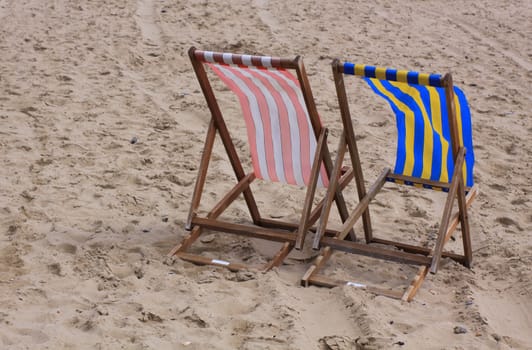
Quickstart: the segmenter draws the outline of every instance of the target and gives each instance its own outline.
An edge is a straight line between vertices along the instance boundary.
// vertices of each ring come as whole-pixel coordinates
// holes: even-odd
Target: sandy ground
[[[528,1],[310,1],[258,0],[254,1],[106,0],[82,1],[0,0],[0,349],[532,349],[532,156],[531,87],[532,77],[532,4]],[[330,289],[299,286],[299,279],[311,262],[291,255],[281,267],[265,274],[197,266],[178,260],[169,264],[165,254],[186,235],[184,226],[209,116],[185,51],[192,45],[205,49],[291,57],[303,55],[322,121],[331,129],[330,146],[334,149],[340,132],[340,120],[330,67],[332,58],[427,72],[453,72],[454,80],[470,98],[477,165],[474,173],[481,192],[470,211],[475,266],[470,270],[446,260],[438,274],[429,276],[413,302],[406,303],[347,287]],[[442,199],[426,191],[404,190],[395,195],[389,190],[376,200],[373,217],[376,230],[419,241],[433,238]],[[366,180],[372,181],[384,165],[391,165],[394,127],[388,107],[366,89],[354,86],[349,85]],[[217,234],[197,244],[197,252],[234,259],[262,261],[268,250],[267,245]],[[393,270],[404,285],[406,270],[338,253],[329,270],[332,275],[355,274],[378,283],[391,280]],[[272,217],[297,218],[302,202],[299,188],[258,183],[259,202]],[[210,206],[235,182],[221,146],[217,143],[202,209]],[[221,103],[240,151],[245,151],[245,130],[231,96],[219,90]],[[244,205],[239,202],[226,215],[245,222]],[[457,326],[465,328],[465,334],[454,334]]]

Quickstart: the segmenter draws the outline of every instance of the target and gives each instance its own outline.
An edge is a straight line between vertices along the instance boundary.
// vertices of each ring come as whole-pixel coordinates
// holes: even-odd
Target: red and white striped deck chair
[[[266,265],[258,268],[267,270],[280,264],[293,247],[301,249],[306,234],[318,220],[324,200],[311,209],[317,186],[328,186],[328,176],[332,169],[332,162],[326,143],[327,129],[322,126],[315,105],[302,60],[299,56],[293,59],[201,51],[191,47],[189,54],[193,67],[211,113],[211,117],[186,227],[191,233],[169,253],[194,263],[224,266],[232,270],[254,267],[227,261],[220,258],[212,259],[186,252],[205,229],[273,241],[282,243],[282,248]],[[265,181],[286,183],[307,188],[300,221],[296,223],[282,222],[261,217],[250,186],[251,182],[257,178]],[[214,207],[206,216],[200,216],[199,207],[214,142],[218,132],[236,176],[237,183]],[[245,172],[210,83],[209,76],[217,76],[238,98],[246,127],[253,168],[249,173]],[[241,193],[245,199],[252,223],[241,224],[220,220],[220,215]],[[347,210],[340,192],[353,177],[351,171],[345,171],[340,178],[341,185],[335,198],[340,215],[344,220],[347,216]],[[207,74],[206,65],[215,74]],[[295,77],[290,71],[295,71]]]

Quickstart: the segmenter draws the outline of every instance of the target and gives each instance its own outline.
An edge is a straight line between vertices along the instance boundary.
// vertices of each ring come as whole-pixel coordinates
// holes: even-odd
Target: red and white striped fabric
[[[207,51],[196,51],[196,58],[206,63],[237,96],[241,105],[246,125],[255,175],[259,178],[267,180],[297,185],[308,185],[317,144],[299,82],[292,74],[278,65],[279,58],[214,53]],[[329,185],[323,163],[317,185],[323,187]]]

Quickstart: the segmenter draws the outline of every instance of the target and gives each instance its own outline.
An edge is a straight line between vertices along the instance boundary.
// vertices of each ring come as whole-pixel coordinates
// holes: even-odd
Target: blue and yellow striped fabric
[[[437,74],[426,74],[348,63],[343,63],[344,74],[358,75],[362,77],[375,92],[389,103],[395,114],[398,133],[397,146],[397,152],[394,173],[419,178],[440,182],[449,183],[454,167],[445,91],[442,87],[442,76]],[[473,187],[473,173],[474,159],[470,110],[464,93],[458,88],[454,86],[454,94],[460,145],[466,148],[465,163],[463,169],[463,176],[466,186]]]

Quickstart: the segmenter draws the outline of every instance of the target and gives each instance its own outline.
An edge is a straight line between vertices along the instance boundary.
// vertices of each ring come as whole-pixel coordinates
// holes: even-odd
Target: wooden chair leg
[[[346,133],[342,133],[334,166],[330,178],[330,182],[326,192],[325,201],[320,217],[319,223],[314,239],[312,249],[319,249],[321,239],[324,235],[325,231],[328,221],[330,212],[336,191],[337,191],[340,173],[343,162],[346,149],[345,134]]]
[[[323,157],[324,153],[324,146],[326,142],[327,134],[327,129],[323,128],[318,140],[316,151],[311,171],[311,175],[307,190],[306,196],[303,208],[302,216],[300,221],[295,248],[299,250],[303,246],[307,231],[309,229],[308,224],[309,218],[311,214],[312,204],[316,189]]]
[[[461,148],[455,160],[455,165],[449,190],[440,226],[432,260],[430,271],[433,274],[437,272],[443,249],[445,242],[445,234],[448,228],[453,205],[461,179],[461,171],[466,149]]]
[[[421,285],[427,275],[429,268],[428,266],[421,266],[412,282],[406,290],[401,300],[407,301],[411,301],[414,297]],[[459,216],[461,212],[455,212],[450,220],[448,228],[445,237],[444,242],[448,241],[455,230],[460,220]],[[477,191],[476,187],[473,187],[469,192],[465,198],[466,202],[466,208],[468,208],[472,203],[476,195]],[[428,255],[429,256],[434,256],[434,247]],[[463,259],[463,260],[465,264],[465,259]]]
[[[462,233],[463,248],[464,252],[465,260],[465,266],[470,268],[472,264],[472,251],[470,230],[469,223],[467,203],[465,196],[464,184],[462,179],[460,176],[458,187],[458,204],[460,216],[460,225]]]
[[[355,174],[355,178],[358,196],[360,202],[366,195],[366,193],[363,174],[353,126],[350,113],[348,100],[343,76],[343,71],[339,60],[335,59],[332,64],[332,69],[341,115],[343,128],[350,155],[352,166]],[[372,230],[369,210],[367,210],[362,213],[363,224],[366,243],[370,243],[372,239]]]
[[[211,156],[216,134],[216,130],[213,118],[211,120],[208,129],[201,160],[196,181],[192,198],[191,205],[185,227],[185,229],[190,231],[192,228],[192,220],[195,215],[200,203],[209,163]]]

